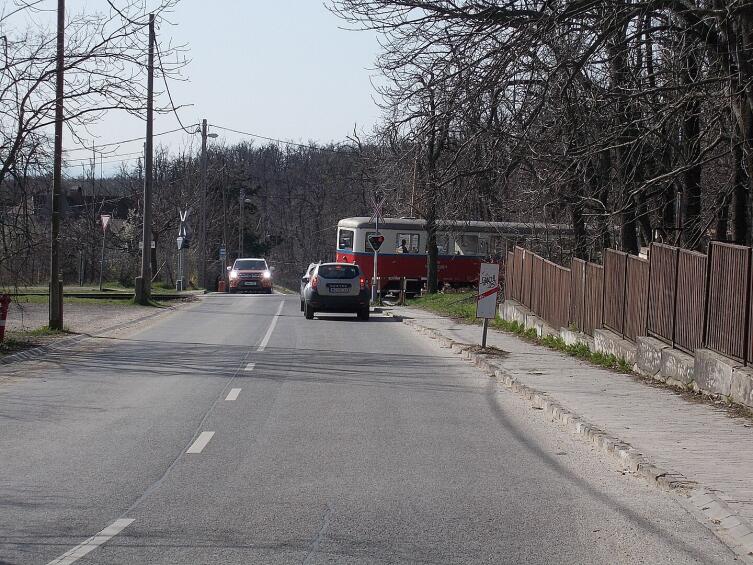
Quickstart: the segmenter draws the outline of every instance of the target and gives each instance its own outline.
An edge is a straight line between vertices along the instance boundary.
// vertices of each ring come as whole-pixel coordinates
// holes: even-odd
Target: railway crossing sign
[[[387,197],[383,196],[378,202],[373,194],[370,197],[370,201],[372,205],[373,211],[370,221],[375,221],[378,229],[378,225],[379,221],[384,222],[384,218],[382,214],[382,210],[386,201]]]
[[[385,237],[380,233],[376,233],[369,236],[368,240],[371,247],[375,252],[379,250],[384,241]]]

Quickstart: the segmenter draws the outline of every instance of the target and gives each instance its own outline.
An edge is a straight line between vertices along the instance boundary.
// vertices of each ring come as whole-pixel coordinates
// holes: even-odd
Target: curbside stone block
[[[590,336],[586,334],[566,328],[560,328],[559,333],[559,337],[563,340],[566,345],[570,346],[578,344],[585,344],[590,350],[594,351],[594,339]]]
[[[732,378],[730,390],[730,395],[733,401],[737,402],[749,407],[753,407],[753,371],[748,367],[733,368],[732,374]]]
[[[631,364],[635,364],[637,347],[633,344],[609,330],[603,329],[594,329],[594,339],[595,351],[609,355],[610,354],[623,359]]]
[[[667,347],[661,351],[661,374],[668,384],[682,388],[688,388],[694,380],[695,368],[695,361],[693,356],[673,348]]]
[[[708,394],[716,394],[727,397],[730,396],[733,374],[733,370],[741,367],[738,363],[732,360],[707,349],[699,349],[695,351],[694,372],[695,382],[701,392]]]
[[[540,318],[534,315],[530,314],[526,316],[525,327],[526,330],[531,329],[535,329],[536,333],[539,337],[550,335],[559,336],[559,332],[555,330]]]
[[[669,348],[669,345],[657,339],[646,336],[637,336],[636,364],[638,372],[644,375],[661,380],[661,376],[662,356],[663,350]]]

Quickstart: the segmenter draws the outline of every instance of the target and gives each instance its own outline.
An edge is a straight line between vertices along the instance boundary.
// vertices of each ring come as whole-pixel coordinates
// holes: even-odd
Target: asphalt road
[[[343,315],[305,321],[296,297],[215,295],[125,338],[91,340],[45,361],[0,367],[0,564],[249,563],[631,563],[734,563],[731,553],[668,496],[622,473],[510,393],[499,392],[490,378],[395,320],[377,315],[365,323]]]

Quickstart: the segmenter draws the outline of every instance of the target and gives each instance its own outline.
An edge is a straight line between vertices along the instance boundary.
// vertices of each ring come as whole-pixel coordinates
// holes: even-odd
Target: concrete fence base
[[[753,408],[753,369],[707,349],[698,349],[691,355],[676,349],[658,339],[647,336],[638,336],[635,344],[606,329],[596,329],[593,337],[568,328],[553,329],[523,306],[512,300],[506,300],[499,308],[500,316],[505,320],[518,322],[528,329],[535,328],[538,336],[557,335],[568,345],[579,343],[586,344],[591,351],[614,355],[632,364],[636,372],[683,390],[694,390],[704,394],[722,397],[732,402]]]

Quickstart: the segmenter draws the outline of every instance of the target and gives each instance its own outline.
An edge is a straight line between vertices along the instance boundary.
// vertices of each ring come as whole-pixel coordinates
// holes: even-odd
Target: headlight
[[[264,279],[270,279],[271,277],[271,273],[269,270],[265,270],[262,275]]]
[[[232,280],[236,279],[238,278],[238,274],[237,270],[231,270],[229,274],[229,278]]]

